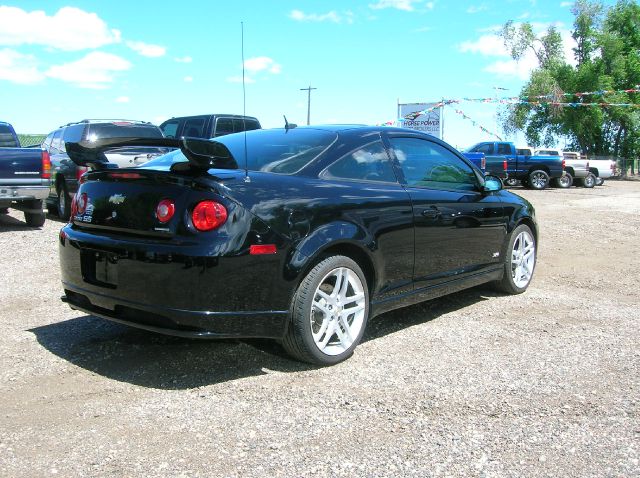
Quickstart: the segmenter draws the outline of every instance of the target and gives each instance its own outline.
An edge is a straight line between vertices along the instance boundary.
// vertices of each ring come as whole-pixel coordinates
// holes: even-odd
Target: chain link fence
[[[19,141],[22,147],[29,147],[40,146],[46,137],[46,134],[18,134]]]
[[[638,159],[634,159],[624,158],[613,156],[596,155],[592,155],[588,157],[595,160],[610,160],[616,162],[616,170],[614,176],[616,177],[625,178],[629,176],[633,176],[640,175],[640,162]]]

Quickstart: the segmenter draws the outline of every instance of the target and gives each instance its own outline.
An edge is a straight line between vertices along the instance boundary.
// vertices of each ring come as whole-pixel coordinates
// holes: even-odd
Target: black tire
[[[300,283],[293,299],[289,327],[282,343],[285,350],[295,359],[317,365],[333,365],[350,357],[361,339],[366,327],[369,310],[369,294],[366,279],[360,267],[351,258],[337,255],[325,258],[312,268]],[[345,287],[345,293],[349,291],[364,296],[359,299],[361,308],[363,299],[363,315],[360,307],[358,314],[349,315],[346,320],[351,320],[349,326],[359,327],[349,346],[344,347],[337,331],[339,326],[341,335],[345,336],[345,330],[337,318],[345,305],[353,305],[356,301],[343,301],[335,310],[335,315],[327,317],[328,309],[332,309],[331,303],[321,297],[320,293],[332,297],[338,280],[336,277],[334,284],[330,284],[332,274],[339,270],[347,270],[352,274]],[[326,354],[316,342],[314,338],[314,327],[319,329],[316,333],[328,339],[325,348],[331,352]],[[321,300],[325,300],[322,306],[327,308],[324,313],[317,305]],[[326,332],[330,326],[336,332]],[[356,282],[356,287],[352,287],[351,279]],[[332,345],[337,341],[338,345]]]
[[[57,213],[60,218],[67,221],[70,217],[71,211],[71,199],[69,196],[66,185],[62,181],[59,185],[57,189]]]
[[[493,284],[498,291],[510,294],[521,294],[527,289],[529,285],[534,272],[537,259],[537,243],[534,235],[531,229],[526,224],[522,224],[515,228],[509,237],[508,247],[504,259],[504,274],[502,279]],[[521,236],[522,233],[527,233],[533,244],[533,264],[531,269],[530,276],[526,284],[516,283],[515,277],[517,270],[517,266],[514,266],[512,260],[514,252],[514,246]]]
[[[598,176],[596,176],[595,186],[602,186],[604,184],[605,180],[602,178]]]
[[[520,182],[515,178],[507,178],[503,181],[505,183],[503,184],[509,187],[513,187],[515,186]]]
[[[583,187],[588,188],[592,188],[595,186],[596,182],[596,176],[591,173],[586,177],[581,179],[579,184]]]
[[[541,190],[546,189],[549,185],[550,180],[549,176],[547,172],[543,170],[535,170],[528,174],[527,187],[537,190]]]
[[[25,219],[26,224],[31,227],[39,227],[43,226],[45,222],[46,216],[43,210],[42,200],[34,200],[32,201],[28,201],[25,205],[27,208],[40,211],[39,213],[27,212],[24,213]]]
[[[570,173],[566,172],[565,171],[565,175],[559,178],[554,178],[553,183],[555,187],[562,188],[569,188],[572,186],[573,182],[573,177]]]

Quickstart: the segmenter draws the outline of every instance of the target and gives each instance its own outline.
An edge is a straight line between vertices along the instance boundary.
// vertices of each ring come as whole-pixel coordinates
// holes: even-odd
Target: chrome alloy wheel
[[[542,189],[546,187],[547,183],[547,177],[541,172],[537,172],[537,173],[532,174],[530,179],[531,183],[532,186],[537,189]]]
[[[347,267],[340,267],[329,272],[323,279],[315,292],[311,308],[310,318],[312,335],[315,344],[322,353],[329,355],[338,355],[346,351],[359,336],[364,323],[365,315],[365,296],[362,282],[356,273]]]
[[[520,288],[526,287],[531,279],[535,264],[535,243],[531,234],[527,231],[524,231],[519,234],[514,242],[511,257],[511,272],[513,280],[516,286]]]
[[[558,179],[559,185],[563,188],[567,188],[571,186],[571,177],[567,175],[564,175]]]

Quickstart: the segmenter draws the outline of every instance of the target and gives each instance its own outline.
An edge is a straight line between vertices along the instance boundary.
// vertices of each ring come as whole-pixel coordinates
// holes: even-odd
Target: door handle
[[[434,206],[429,208],[422,211],[422,216],[429,219],[433,219],[436,218],[441,215],[441,214],[440,210],[436,207]]]

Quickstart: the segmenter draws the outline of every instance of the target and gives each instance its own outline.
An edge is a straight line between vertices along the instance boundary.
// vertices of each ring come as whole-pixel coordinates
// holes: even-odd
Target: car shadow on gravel
[[[263,339],[223,340],[200,340],[161,335],[110,322],[106,320],[87,315],[61,322],[31,329],[39,343],[46,349],[57,356],[77,366],[110,379],[156,389],[190,389],[252,376],[260,376],[272,371],[288,373],[314,369],[318,367],[291,360],[276,341]],[[431,301],[387,313],[375,318],[368,324],[363,341],[373,340],[409,327],[430,321],[446,313],[463,308],[495,294],[484,288],[476,288]]]
[[[0,214],[0,233],[5,232],[26,231],[30,231],[40,229],[39,227],[28,226],[24,220],[20,220],[13,217],[7,214]]]

